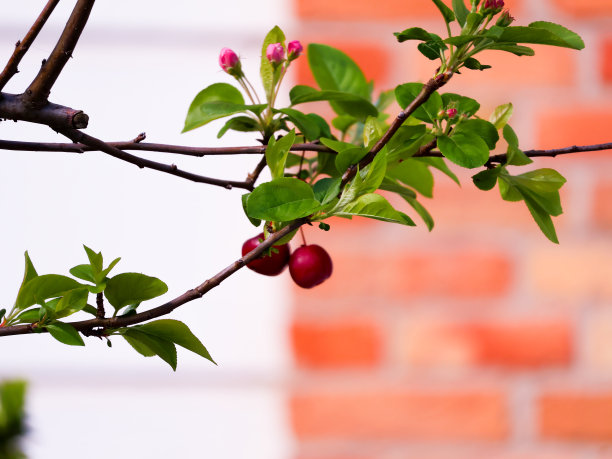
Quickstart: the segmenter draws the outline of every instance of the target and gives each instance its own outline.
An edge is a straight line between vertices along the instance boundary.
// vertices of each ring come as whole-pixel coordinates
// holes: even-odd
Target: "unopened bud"
[[[446,111],[446,115],[451,119],[455,117],[456,117],[458,112],[456,108],[451,108]]]
[[[485,0],[484,4],[482,6],[484,12],[489,13],[496,13],[500,11],[501,11],[504,6],[504,1],[502,0]]]
[[[288,43],[287,48],[288,60],[291,61],[298,58],[302,53],[303,51],[303,47],[299,41],[295,40]]]
[[[242,76],[242,73],[240,60],[236,53],[232,50],[228,48],[223,48],[219,56],[219,64],[224,71],[229,74],[233,76],[238,77]]]
[[[266,50],[266,57],[273,65],[277,66],[281,64],[285,59],[285,51],[283,47],[280,43],[272,43],[274,44],[269,44]]]
[[[508,10],[504,10],[497,20],[496,25],[502,27],[506,27],[510,25],[515,19],[515,18],[511,16]]]

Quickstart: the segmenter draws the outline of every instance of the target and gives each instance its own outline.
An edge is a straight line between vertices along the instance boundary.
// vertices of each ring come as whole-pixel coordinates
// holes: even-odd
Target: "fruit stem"
[[[300,232],[302,240],[302,245],[305,246],[307,245],[303,229],[304,228],[300,227]]]

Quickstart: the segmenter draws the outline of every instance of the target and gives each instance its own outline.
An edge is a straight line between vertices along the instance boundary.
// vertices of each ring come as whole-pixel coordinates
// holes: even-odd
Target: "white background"
[[[22,377],[30,381],[28,404],[30,433],[25,447],[31,458],[181,457],[248,458],[282,458],[290,456],[292,445],[287,420],[284,384],[290,363],[287,342],[288,301],[287,274],[272,280],[243,269],[202,299],[179,309],[173,317],[187,322],[219,363],[219,367],[182,349],[176,374],[158,358],[145,359],[116,338],[111,349],[97,339],[88,339],[86,348],[66,347],[47,336],[8,337],[0,340],[0,379]],[[39,273],[67,273],[68,269],[87,260],[81,244],[103,251],[106,263],[118,256],[123,257],[114,273],[134,271],[159,277],[169,285],[168,295],[150,302],[153,307],[190,289],[238,258],[243,240],[258,233],[241,213],[240,190],[230,191],[139,168],[96,152],[84,154],[17,152],[2,151],[0,174],[0,214],[2,218],[0,245],[0,308],[12,306],[23,272],[23,251],[28,250]],[[176,0],[172,2],[133,0],[129,2],[98,2],[73,58],[51,92],[51,101],[83,110],[91,117],[87,133],[106,140],[128,140],[145,130],[151,142],[210,146],[255,144],[253,136],[238,134],[217,141],[216,133],[222,123],[179,135],[187,108],[196,93],[212,82],[232,80],[217,67],[218,51],[226,46],[238,51],[252,81],[257,79],[261,42],[266,32],[277,23],[291,36],[290,13],[282,0],[215,2]],[[13,94],[23,91],[49,53],[74,3],[62,1],[5,91]],[[258,161],[258,157],[191,158],[145,153],[149,158],[166,161],[199,174],[243,180]],[[0,21],[0,61],[4,62],[46,1],[25,0],[4,8]],[[67,141],[47,128],[21,123],[1,122],[0,139]]]

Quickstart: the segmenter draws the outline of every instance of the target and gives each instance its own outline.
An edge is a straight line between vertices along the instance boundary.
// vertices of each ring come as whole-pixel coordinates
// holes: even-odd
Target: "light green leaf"
[[[138,273],[121,273],[109,279],[104,293],[110,304],[117,310],[132,304],[141,302],[155,298],[166,293],[168,288],[164,282],[157,278]]]
[[[25,258],[25,262],[24,275],[18,293],[15,305],[16,305],[19,298],[22,294],[22,290],[27,282],[38,276],[38,275],[35,269],[27,251],[24,254]]]
[[[243,209],[245,213],[245,214],[251,223],[252,224],[256,227],[260,226],[261,222],[261,220],[252,218],[247,214],[247,206],[248,198],[250,197],[250,193],[246,193],[241,196],[241,200]]]
[[[70,273],[74,276],[80,279],[94,283],[96,283],[94,274],[92,270],[92,266],[89,264],[81,264],[83,265],[78,265],[70,269]]]
[[[383,197],[375,193],[369,193],[361,196],[354,201],[348,204],[339,212],[335,213],[336,216],[347,217],[360,216],[379,220],[387,222],[397,223],[415,227],[415,223],[405,214],[394,209],[388,201]]]
[[[317,181],[314,185],[313,189],[315,197],[322,205],[326,205],[332,201],[337,197],[340,191],[341,178],[324,178]]]
[[[271,174],[273,179],[283,177],[284,173],[285,165],[289,151],[295,140],[296,135],[294,129],[277,141],[272,137],[266,149],[265,155],[268,166],[270,168]]]
[[[216,83],[209,86],[196,95],[189,108],[185,122],[185,125],[182,132],[186,132],[206,124],[216,119],[231,115],[237,113],[246,111],[247,107],[244,103],[244,99],[240,91],[232,85],[225,83]]]
[[[84,346],[85,344],[82,338],[74,327],[68,324],[57,321],[47,325],[45,327],[51,335],[54,338],[64,344],[71,345],[80,346]]]
[[[460,132],[475,134],[484,140],[490,151],[494,149],[499,138],[497,130],[493,124],[485,120],[479,119],[470,119],[464,121],[457,125],[453,134],[453,136]]]
[[[22,310],[35,304],[43,304],[46,299],[62,296],[67,291],[83,286],[73,279],[62,275],[49,274],[33,278],[26,283],[20,291],[16,303],[16,310]]]
[[[438,137],[438,147],[444,156],[453,162],[463,167],[470,168],[480,167],[485,164],[489,156],[489,150],[487,145],[484,140],[475,134],[464,132],[458,132],[451,137],[444,135]]]
[[[548,239],[552,242],[558,244],[559,242],[554,225],[550,216],[550,215],[529,198],[525,198],[525,202],[532,216],[541,230]]]
[[[335,151],[339,153],[348,149],[355,148],[355,145],[350,143],[344,142],[339,141],[327,138],[321,138],[320,140],[322,144]]]
[[[434,181],[433,176],[429,169],[428,165],[415,159],[407,159],[393,166],[388,168],[387,173],[388,176],[401,182],[415,189],[423,195],[427,197],[433,197],[433,189]]]
[[[344,173],[351,165],[356,164],[364,157],[366,156],[369,150],[367,148],[359,147],[352,146],[352,148],[344,150],[340,152],[336,155],[335,162],[336,168],[340,173]]]
[[[501,170],[499,167],[494,169],[487,169],[476,174],[471,178],[478,189],[485,191],[491,190],[495,185],[499,176]]]
[[[250,217],[268,221],[290,221],[299,218],[308,216],[319,208],[320,204],[315,198],[312,188],[304,182],[295,178],[278,178],[269,182],[259,185],[251,194],[247,202],[247,213]]]
[[[460,182],[457,176],[450,169],[443,158],[435,157],[424,157],[420,158],[414,158],[419,161],[424,162],[435,168],[439,170],[450,178],[456,183],[460,186]]]
[[[266,96],[266,100],[269,102],[276,83],[279,79],[281,71],[281,66],[279,66],[275,69],[273,64],[266,58],[266,53],[268,45],[276,43],[280,43],[285,49],[285,36],[282,30],[278,26],[274,26],[268,33],[264,39],[261,51],[261,56],[260,75]]]
[[[81,289],[76,289],[68,291],[58,302],[55,308],[55,317],[58,318],[66,317],[75,313],[81,310],[86,306],[89,293],[88,289],[83,288]]]
[[[387,125],[376,118],[371,116],[368,117],[364,126],[363,133],[363,138],[364,146],[369,149],[381,138],[386,130]]]
[[[490,117],[489,121],[494,125],[497,130],[502,129],[507,124],[513,113],[513,106],[511,102],[507,104],[501,105],[496,108]]]

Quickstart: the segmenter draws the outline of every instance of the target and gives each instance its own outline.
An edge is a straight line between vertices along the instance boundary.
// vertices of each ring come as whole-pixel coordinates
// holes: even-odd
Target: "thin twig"
[[[87,335],[97,329],[116,329],[144,322],[170,313],[178,307],[201,297],[214,288],[218,286],[221,282],[269,249],[277,241],[308,222],[308,218],[302,218],[291,223],[271,236],[246,255],[240,258],[215,275],[194,288],[160,306],[136,314],[103,319],[99,318],[69,323],[79,331]],[[32,324],[0,327],[0,336],[5,336],[27,334],[34,332]]]
[[[36,20],[22,40],[17,42],[15,49],[12,55],[9,59],[3,71],[0,75],[0,92],[6,84],[15,74],[19,72],[18,66],[24,56],[27,52],[54,9],[59,2],[59,0],[49,0]]]
[[[531,158],[536,157],[555,157],[559,155],[587,152],[595,151],[612,150],[612,142],[610,143],[606,143],[581,146],[573,146],[562,148],[546,150],[530,150],[522,151],[525,155]],[[487,164],[498,163],[505,163],[507,159],[507,154],[500,154],[489,157]]]
[[[72,56],[74,50],[88,19],[95,0],[78,0],[64,29],[55,47],[48,58],[43,64],[38,74],[32,82],[24,94],[28,103],[34,108],[39,108],[45,105],[51,90],[54,84],[68,61]]]
[[[138,157],[125,152],[96,138],[74,129],[66,129],[59,132],[77,143],[82,143],[116,158],[138,166],[140,168],[149,168],[180,177],[191,181],[219,186],[229,189],[236,188],[241,188],[249,190],[253,189],[252,184],[245,182],[217,179],[194,174],[180,169],[175,164],[169,165]]]
[[[100,292],[96,294],[96,298],[97,312],[96,316],[99,320],[105,318],[104,299],[103,294],[104,293]]]

